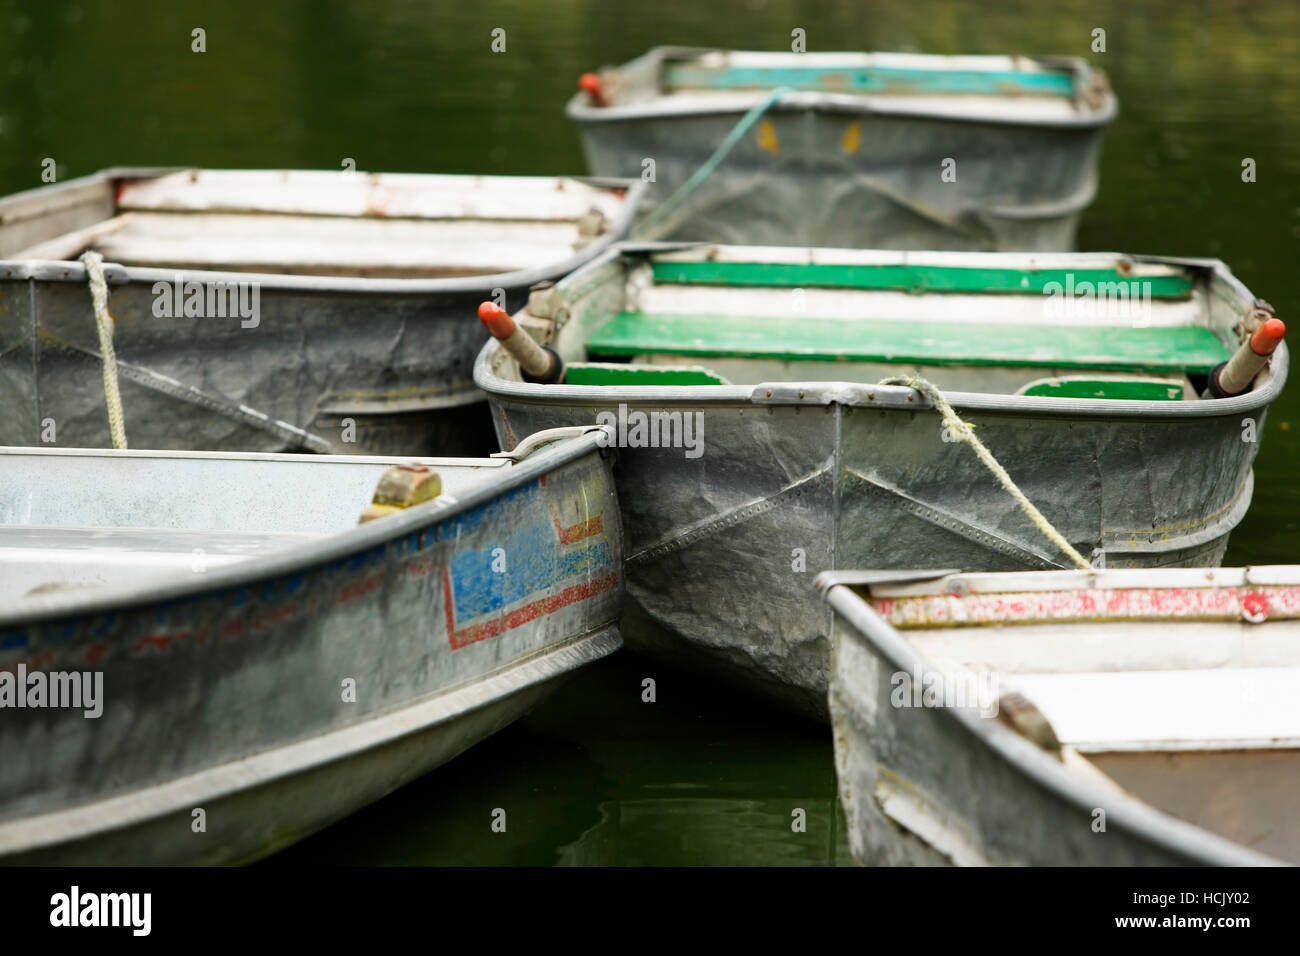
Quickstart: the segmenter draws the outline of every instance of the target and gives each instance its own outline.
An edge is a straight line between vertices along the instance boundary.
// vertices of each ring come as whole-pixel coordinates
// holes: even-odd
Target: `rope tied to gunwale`
[[[882,379],[878,385],[902,385],[912,388],[928,399],[940,414],[944,424],[955,441],[969,444],[980,460],[993,474],[1002,486],[1017,502],[1038,529],[1082,570],[1089,570],[1093,567],[1064,537],[1018,487],[1005,469],[975,434],[973,426],[961,419],[936,386],[920,376],[899,376]]]
[[[127,449],[122,405],[118,382],[117,361],[113,344],[114,321],[107,307],[108,291],[102,265],[103,259],[97,251],[87,251],[79,257],[86,269],[101,351],[105,395],[112,442],[115,449]]]

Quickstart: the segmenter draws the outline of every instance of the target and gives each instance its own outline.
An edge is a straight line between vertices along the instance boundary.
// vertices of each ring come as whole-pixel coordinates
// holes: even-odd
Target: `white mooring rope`
[[[935,385],[922,377],[893,377],[880,380],[879,385],[903,385],[914,389],[930,400],[941,415],[944,423],[955,440],[967,443],[972,447],[978,457],[1019,504],[1037,528],[1081,569],[1090,570],[1092,566],[1062,535],[1017,486],[1008,473],[981,441],[976,437],[972,426],[960,418]]]
[[[102,256],[94,251],[87,251],[79,258],[86,268],[101,351],[105,394],[112,441],[115,449],[127,449],[127,444],[121,398],[118,384],[117,363],[113,342],[114,321],[108,311],[107,303],[108,293],[102,266]]]

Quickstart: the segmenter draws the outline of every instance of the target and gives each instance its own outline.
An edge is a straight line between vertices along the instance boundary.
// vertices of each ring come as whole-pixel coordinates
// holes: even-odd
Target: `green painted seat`
[[[1018,394],[1034,397],[1079,398],[1119,400],[1175,401],[1184,400],[1185,387],[1176,380],[1117,376],[1109,377],[1069,376],[1065,377],[1039,379],[1029,383],[1021,389]]]
[[[807,317],[791,318],[621,312],[588,338],[587,347],[590,358],[649,355],[869,362],[928,365],[974,365],[1169,373],[1206,374],[1230,356],[1229,348],[1209,329],[1191,326],[1157,327],[1058,325],[1046,329],[1028,324],[882,320],[848,320]]]
[[[731,383],[711,370],[700,366],[646,366],[621,363],[571,363],[566,366],[564,384],[602,386],[677,386],[726,385]]]
[[[1122,304],[1149,298],[1153,300],[1187,300],[1194,292],[1194,279],[1185,273],[1169,272],[1133,275],[1131,268],[1071,268],[1025,269],[1005,267],[957,267],[921,264],[860,264],[685,261],[669,259],[653,262],[652,271],[655,284],[717,285],[741,287],[840,288],[862,291],[901,291],[913,293],[951,293],[1041,296],[1053,293],[1067,297],[1087,291]]]

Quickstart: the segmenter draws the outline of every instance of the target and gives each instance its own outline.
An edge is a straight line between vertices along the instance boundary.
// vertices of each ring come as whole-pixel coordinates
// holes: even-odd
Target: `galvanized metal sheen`
[[[970,449],[943,439],[940,418],[913,389],[856,382],[792,381],[712,386],[545,386],[522,383],[493,342],[487,344],[476,362],[475,380],[491,397],[496,428],[504,448],[537,429],[595,422],[598,415],[670,413],[703,417],[703,454],[692,459],[680,448],[622,446],[616,476],[628,534],[628,595],[654,624],[676,637],[667,652],[701,657],[719,672],[824,717],[831,618],[812,592],[811,577],[820,570],[851,567],[912,568],[940,563],[992,571],[1068,567]],[[1257,389],[1237,398],[1195,402],[1064,399],[956,391],[943,393],[1043,513],[1084,556],[1100,550],[1108,567],[1203,566],[1221,562],[1229,534],[1249,507],[1257,442],[1244,441],[1243,418],[1262,426],[1264,413],[1285,383],[1289,356],[1280,349]],[[583,333],[621,312],[642,287],[643,266],[661,252],[629,246],[614,251],[559,284],[572,314],[553,340],[570,359],[581,355]],[[1190,267],[1205,285],[1202,306],[1244,316],[1254,298],[1219,262],[1134,258],[1139,265]],[[963,263],[1008,265],[1019,257],[969,255]],[[1081,265],[1114,264],[1114,255],[1071,255]],[[662,636],[628,631],[628,641],[662,645]],[[710,257],[726,246],[672,254]],[[1033,259],[1041,269],[1062,265],[1040,255]]]
[[[10,601],[0,613],[0,666],[7,671],[100,672],[103,676],[102,716],[89,720],[80,710],[33,708],[0,710],[0,860],[31,863],[221,863],[253,860],[303,838],[436,766],[519,716],[564,674],[621,646],[615,624],[622,604],[623,540],[608,458],[593,434],[557,435],[518,464],[430,461],[457,494],[360,526],[331,531],[369,497],[363,485],[394,460],[94,452],[12,449],[0,455],[0,477],[45,459],[46,473],[85,475],[84,499],[61,485],[69,535],[81,527],[80,551],[68,552],[62,580],[84,583]],[[6,482],[3,488],[0,561],[22,562],[24,547],[47,551],[59,542],[24,536],[25,521],[47,518],[28,482]],[[75,566],[119,543],[135,523],[130,548],[176,558],[171,569],[94,587]],[[169,500],[168,474],[179,471],[204,476],[217,500],[243,495],[250,507],[206,521],[201,486],[192,498]],[[249,529],[290,530],[275,523],[276,510],[297,522],[298,540],[249,536]],[[231,563],[220,559],[240,536],[258,552]],[[152,514],[121,497],[153,495]],[[343,697],[345,679],[355,681],[355,702]],[[206,830],[194,828],[194,810],[204,810]]]
[[[1095,196],[1102,129],[1118,112],[1103,75],[1080,59],[966,58],[955,76],[1024,71],[1026,77],[1063,76],[1072,80],[1074,100],[1049,96],[1063,106],[1051,113],[1035,110],[1027,91],[989,80],[993,90],[981,98],[949,89],[872,90],[828,85],[787,94],[766,113],[757,133],[746,136],[685,205],[645,239],[684,239],[736,243],[861,248],[1060,251],[1073,248],[1077,217]],[[806,70],[814,55],[822,74],[887,62],[932,77],[953,69],[944,57],[844,54],[757,54],[661,46],[607,73],[613,105],[595,106],[580,92],[569,101],[565,112],[577,126],[590,171],[599,175],[640,177],[654,161],[653,202],[662,203],[703,164],[744,113],[770,89],[795,81],[788,69]],[[762,58],[766,87],[725,94],[715,89],[679,89],[665,96],[663,72],[707,58],[735,71],[745,58]]]

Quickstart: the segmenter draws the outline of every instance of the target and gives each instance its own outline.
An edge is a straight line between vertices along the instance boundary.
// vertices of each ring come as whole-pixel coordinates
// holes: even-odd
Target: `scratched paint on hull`
[[[1300,586],[1251,586],[1238,587],[1101,589],[1091,588],[1041,592],[1008,592],[873,599],[870,603],[891,625],[904,628],[978,624],[1025,624],[1046,622],[1128,620],[1246,620],[1257,624],[1268,618],[1289,619],[1300,617]]]
[[[488,526],[500,534],[454,556],[444,570],[444,589],[449,643],[453,650],[491,637],[616,587],[619,581],[601,516],[587,516],[584,505],[577,521],[563,519],[555,503],[547,498],[542,479],[516,490],[468,514],[448,531],[455,538]]]
[[[589,515],[586,495],[566,503],[546,493],[545,476],[435,527],[429,535],[420,532],[331,561],[321,569],[331,580],[328,599],[318,594],[302,600],[307,578],[300,571],[247,585],[160,603],[155,610],[155,629],[121,649],[133,656],[157,656],[184,645],[200,646],[261,632],[316,615],[324,602],[340,605],[366,597],[387,586],[393,560],[412,556],[436,544],[451,544],[453,552],[482,538],[482,546],[454,554],[444,561],[432,556],[407,564],[405,575],[417,577],[440,573],[444,578],[447,636],[453,650],[512,629],[618,587],[620,580],[602,514]],[[0,628],[0,670],[14,670],[20,664],[40,671],[55,666],[57,649],[91,640],[77,657],[92,665],[103,662],[119,625],[118,613]],[[213,602],[228,610],[247,609],[251,615],[195,628],[189,625],[178,628],[173,618],[197,603]],[[506,557],[506,573],[494,573],[492,565],[498,547]]]

